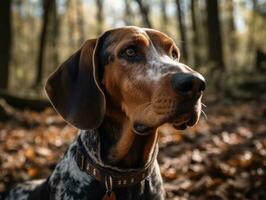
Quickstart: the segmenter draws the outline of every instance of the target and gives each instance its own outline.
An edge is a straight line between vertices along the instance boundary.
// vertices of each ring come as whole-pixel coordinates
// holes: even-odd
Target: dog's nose
[[[201,74],[197,73],[177,73],[173,75],[171,80],[171,84],[174,90],[178,93],[182,95],[192,94],[196,94],[200,92],[205,90],[206,85],[204,77]]]

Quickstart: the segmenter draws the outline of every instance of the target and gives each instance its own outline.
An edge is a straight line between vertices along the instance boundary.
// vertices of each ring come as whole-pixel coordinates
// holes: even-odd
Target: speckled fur
[[[33,181],[18,185],[13,189],[10,192],[6,198],[6,200],[70,200],[101,200],[105,193],[105,187],[93,178],[80,170],[74,158],[77,146],[77,142],[75,140],[70,146],[63,158],[57,165],[53,173],[47,180]],[[162,179],[160,173],[159,166],[156,160],[153,171],[150,176],[141,182],[133,186],[119,189],[114,189],[118,200],[160,200],[164,199],[164,191],[162,185]],[[82,141],[86,146],[91,156],[93,154],[98,163],[102,164],[99,158],[99,143],[98,134],[93,131],[80,131]]]

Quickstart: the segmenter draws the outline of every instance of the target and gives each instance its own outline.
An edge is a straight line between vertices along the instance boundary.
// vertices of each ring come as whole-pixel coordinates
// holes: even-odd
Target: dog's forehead
[[[113,29],[108,31],[110,33],[108,38],[110,39],[114,39],[118,40],[118,39],[122,40],[123,39],[132,37],[138,35],[142,35],[147,37],[147,35],[144,29],[142,28],[131,26],[130,27],[126,27]]]
[[[132,40],[137,37],[145,39],[149,39],[149,38],[145,31],[140,28],[136,27],[127,27],[125,28],[119,28],[110,30],[106,32],[107,36],[104,40],[105,47],[114,48],[118,46],[119,46],[119,44],[124,42],[127,41]]]
[[[153,43],[153,44],[158,45],[164,45],[162,46],[169,45],[173,45],[175,44],[174,40],[167,35],[159,31],[152,29],[144,28],[144,30],[150,39]]]
[[[104,42],[106,47],[112,47],[116,46],[121,42],[131,40],[133,40],[137,38],[141,38],[148,41],[153,44],[156,48],[162,48],[170,46],[175,45],[174,41],[168,36],[165,34],[159,31],[153,29],[134,27],[136,26],[130,26],[128,27],[118,28],[108,31],[108,36],[106,37]]]

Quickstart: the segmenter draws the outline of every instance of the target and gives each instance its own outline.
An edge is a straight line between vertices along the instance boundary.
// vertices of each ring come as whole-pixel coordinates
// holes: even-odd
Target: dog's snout
[[[195,94],[205,90],[206,85],[205,80],[202,75],[201,75],[198,73],[177,73],[173,75],[171,79],[171,84],[173,88],[178,94],[184,95],[191,94],[189,93]]]

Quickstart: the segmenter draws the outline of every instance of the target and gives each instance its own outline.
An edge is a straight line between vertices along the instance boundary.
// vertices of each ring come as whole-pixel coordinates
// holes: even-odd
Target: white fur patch
[[[66,190],[70,190],[73,193],[80,193],[84,188],[85,187],[91,183],[92,179],[90,176],[89,176],[84,172],[79,169],[75,160],[75,157],[71,151],[72,147],[74,149],[78,142],[74,142],[70,147],[63,159],[58,164],[50,178],[49,183],[51,186],[55,188],[55,199],[73,199]],[[73,182],[75,183],[73,186]]]
[[[9,194],[6,198],[6,200],[24,200],[28,199],[29,195],[29,193],[33,191],[34,189],[45,181],[44,179],[40,179],[42,180],[38,180],[28,181],[24,183],[20,184],[19,184],[13,189],[9,192]]]

